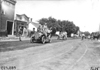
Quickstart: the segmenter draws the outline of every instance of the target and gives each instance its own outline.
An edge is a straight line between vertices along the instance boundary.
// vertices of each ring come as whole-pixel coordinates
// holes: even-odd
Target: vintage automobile
[[[51,41],[51,34],[49,33],[48,32],[47,36],[44,36],[46,35],[41,32],[35,32],[31,37],[30,41],[31,43],[38,42],[42,42],[43,44],[47,42],[50,43]]]
[[[62,39],[63,40],[67,39],[67,32],[60,32],[57,39]]]

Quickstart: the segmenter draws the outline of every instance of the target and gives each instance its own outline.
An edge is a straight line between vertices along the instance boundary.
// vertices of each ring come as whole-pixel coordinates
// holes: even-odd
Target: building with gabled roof
[[[41,27],[41,24],[33,22],[30,22],[28,26],[28,30],[33,31],[34,28],[35,30],[36,32],[37,30],[37,29],[40,25]]]
[[[0,0],[0,36],[5,36],[12,35],[13,34],[14,20],[15,7],[16,1],[14,0]]]
[[[20,16],[20,14],[16,14],[14,25],[14,35],[18,35],[18,30],[21,26],[22,30],[23,30],[23,29],[28,27],[29,22],[30,18],[25,14],[21,14]]]

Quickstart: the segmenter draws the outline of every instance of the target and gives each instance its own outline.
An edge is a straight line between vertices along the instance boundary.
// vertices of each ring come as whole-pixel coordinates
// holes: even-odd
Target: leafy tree
[[[91,34],[87,31],[86,31],[83,33],[87,36]]]
[[[55,18],[50,17],[48,18],[43,18],[38,21],[42,26],[44,23],[47,23],[47,25],[50,29],[51,26],[53,31],[52,34],[55,34],[56,31],[66,31],[70,37],[71,33],[73,33],[77,34],[77,32],[79,29],[80,28],[73,23],[73,22],[66,20],[61,20],[63,21],[59,20],[55,19]]]
[[[74,34],[75,33],[76,35],[79,30],[80,30],[78,26],[76,26]]]

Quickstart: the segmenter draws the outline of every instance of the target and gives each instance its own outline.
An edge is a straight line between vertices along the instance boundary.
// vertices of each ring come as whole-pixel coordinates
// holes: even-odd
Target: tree
[[[73,23],[73,22],[66,20],[61,20],[63,21],[59,20],[55,20],[57,19],[51,17],[47,18],[43,18],[38,21],[42,26],[44,23],[47,23],[47,25],[49,28],[52,27],[53,33],[54,35],[56,31],[66,31],[70,37],[71,33],[73,33],[77,34],[77,32],[79,29],[80,28]]]
[[[87,31],[86,31],[83,33],[87,36],[91,34]]]
[[[74,34],[75,33],[76,35],[79,30],[80,30],[78,26],[76,26]]]
[[[39,24],[43,25],[44,23],[48,23],[48,19],[47,18],[43,18],[38,21],[39,23]]]

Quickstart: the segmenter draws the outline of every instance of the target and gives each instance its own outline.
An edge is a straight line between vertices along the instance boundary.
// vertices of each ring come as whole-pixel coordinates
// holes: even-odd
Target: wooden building
[[[13,31],[14,23],[14,19],[15,7],[16,1],[14,0],[0,0],[0,36],[5,36],[12,35]]]
[[[33,28],[36,32],[37,30],[37,29],[40,25],[41,27],[41,24],[33,22],[30,22],[28,26],[28,30],[31,31],[33,31]]]
[[[23,28],[27,28],[29,23],[30,18],[26,15],[24,14],[18,15],[20,14],[16,14],[16,17],[14,23],[14,35],[18,35],[18,30],[21,26],[22,30]]]

